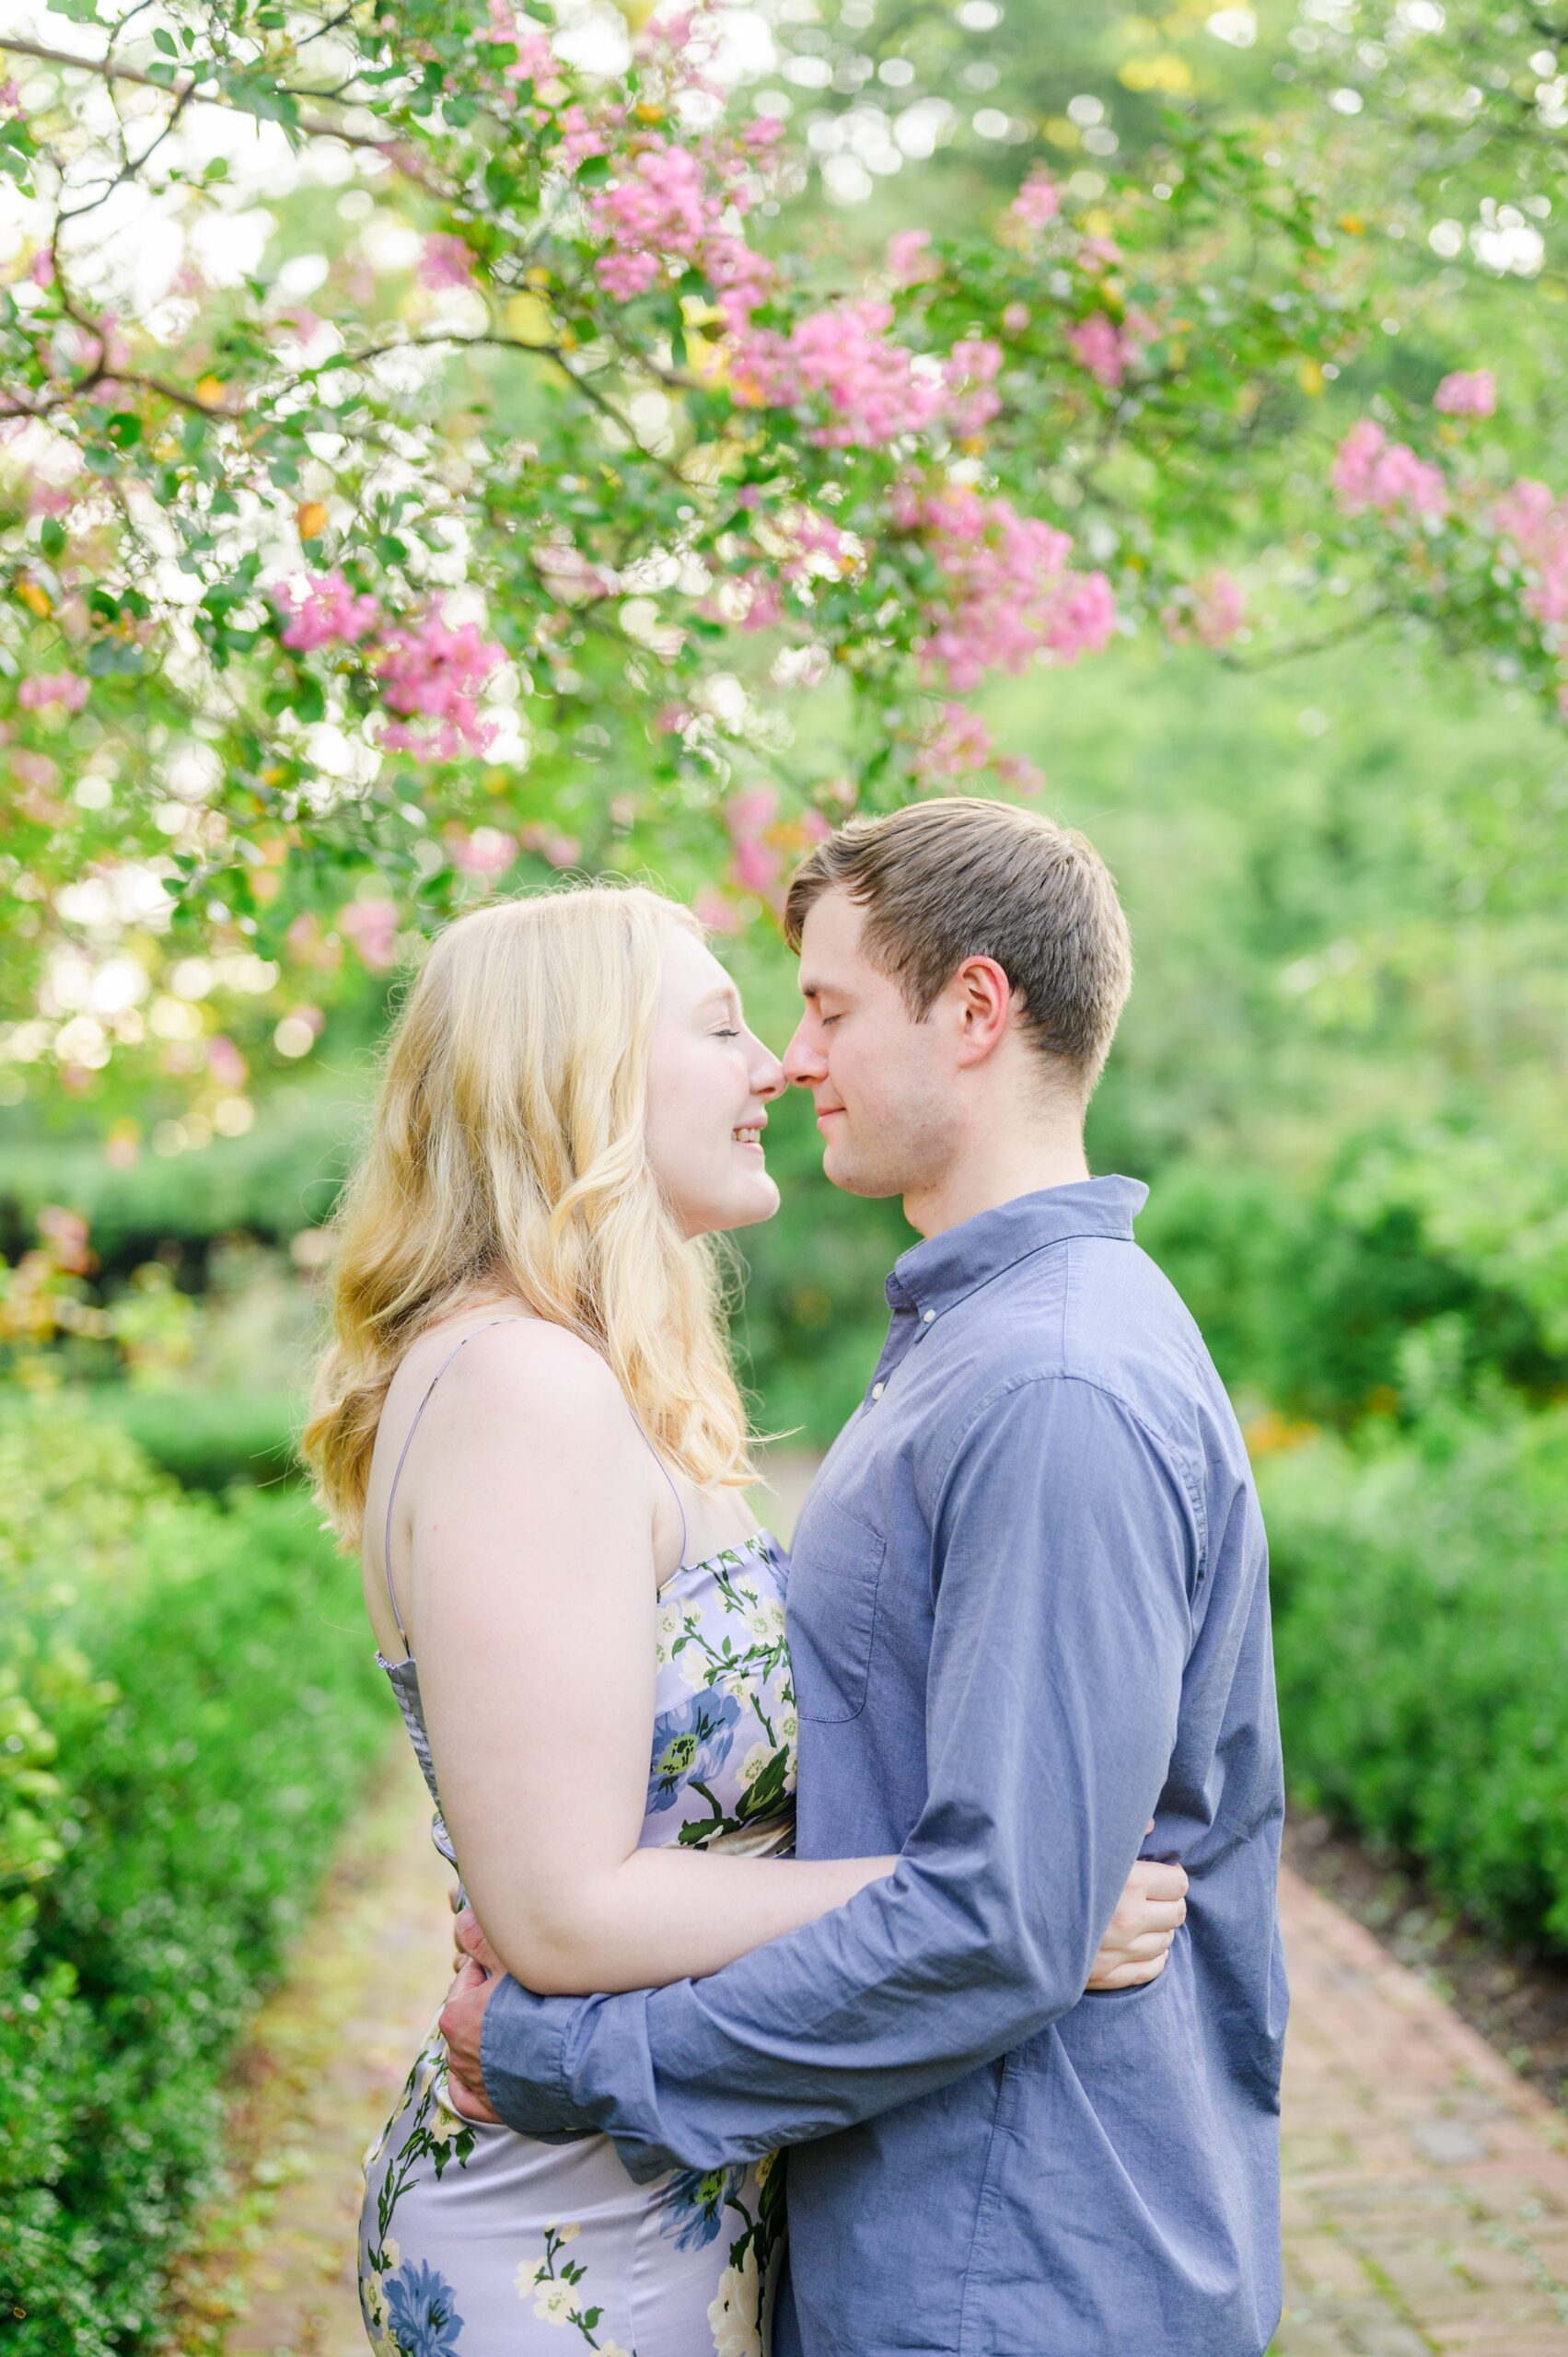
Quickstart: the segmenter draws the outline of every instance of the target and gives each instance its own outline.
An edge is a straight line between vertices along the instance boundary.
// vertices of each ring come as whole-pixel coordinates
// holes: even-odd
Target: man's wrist
[[[485,2007],[481,2038],[481,2062],[486,2096],[502,2120],[519,2132],[546,2142],[590,2132],[575,2110],[565,2074],[566,2038],[580,2001],[540,2000],[506,1975],[498,1980]]]

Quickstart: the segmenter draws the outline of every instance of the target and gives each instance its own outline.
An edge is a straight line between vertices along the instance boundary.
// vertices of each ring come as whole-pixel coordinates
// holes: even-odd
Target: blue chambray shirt
[[[607,2131],[637,2179],[679,2165],[711,2168],[789,2144],[790,2267],[775,2330],[776,2357],[1260,2357],[1280,2315],[1277,2099],[1287,1995],[1275,1912],[1282,1773],[1270,1644],[1264,1534],[1240,1431],[1200,1334],[1173,1290],[1132,1238],[1144,1188],[1109,1177],[1021,1197],[915,1246],[887,1281],[892,1323],[868,1393],[823,1465],[797,1527],[787,1606],[800,1720],[798,1852],[808,1859],[900,1852],[897,1871],[828,1915],[702,1980],[620,1996],[542,2001],[503,1980],[485,2016],[483,2073],[495,2108],[526,2133]],[[1139,1851],[1187,1866],[1190,1912],[1163,1976],[1147,1989],[1085,1996],[1092,1956]]]

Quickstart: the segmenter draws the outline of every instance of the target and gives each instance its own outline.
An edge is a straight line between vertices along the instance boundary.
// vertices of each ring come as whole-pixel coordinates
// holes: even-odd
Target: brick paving
[[[1367,1931],[1291,1873],[1282,1878],[1282,1908],[1293,1996],[1283,2106],[1286,2306],[1274,2357],[1568,2357],[1568,2119],[1521,2079],[1416,1976],[1388,1955]]]

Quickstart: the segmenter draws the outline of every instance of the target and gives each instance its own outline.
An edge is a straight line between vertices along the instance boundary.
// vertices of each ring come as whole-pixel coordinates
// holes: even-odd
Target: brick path
[[[1287,2306],[1274,2357],[1568,2357],[1568,2122],[1360,1926],[1292,1875],[1281,1891],[1294,1993],[1284,2114]],[[449,1975],[444,1876],[424,1839],[425,1798],[401,1742],[354,1850],[332,1881],[298,1980],[265,2009],[242,2078],[235,2121],[238,2153],[254,2156],[192,2281],[186,2327],[171,2344],[171,2357],[218,2345],[231,2357],[366,2357],[351,2267],[361,2158]]]
[[[1557,2357],[1568,2352],[1568,2119],[1527,2084],[1414,1975],[1386,1954],[1371,1934],[1293,1875],[1281,1887],[1293,1995],[1284,2101],[1286,2310],[1274,2357]]]

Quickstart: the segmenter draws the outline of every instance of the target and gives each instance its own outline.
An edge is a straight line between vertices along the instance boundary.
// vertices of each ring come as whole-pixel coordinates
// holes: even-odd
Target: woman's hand
[[[1185,1920],[1188,1876],[1180,1865],[1141,1860],[1135,1863],[1094,1961],[1086,1986],[1089,1991],[1115,1991],[1150,1983],[1163,1972],[1176,1931]]]

